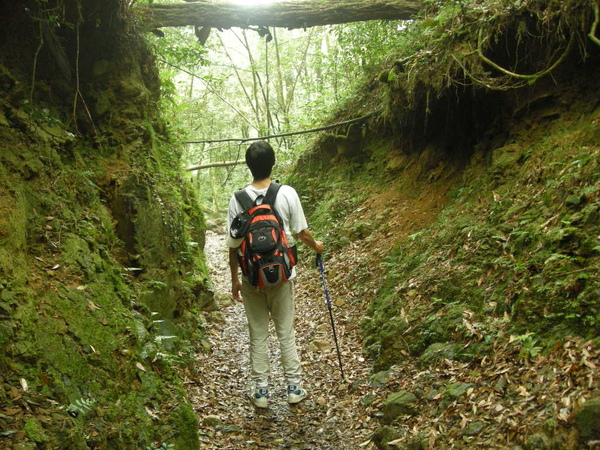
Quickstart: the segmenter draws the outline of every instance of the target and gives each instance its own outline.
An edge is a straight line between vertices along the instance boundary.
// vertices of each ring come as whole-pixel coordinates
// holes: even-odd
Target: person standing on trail
[[[235,301],[243,302],[249,329],[252,390],[249,398],[256,407],[268,408],[270,365],[268,350],[269,322],[271,317],[274,323],[280,347],[282,365],[287,384],[288,404],[300,403],[308,394],[302,386],[302,370],[295,342],[294,317],[294,287],[295,267],[291,268],[291,273],[288,279],[266,287],[253,286],[246,276],[239,276],[240,263],[239,256],[244,238],[234,239],[231,234],[232,224],[237,216],[245,210],[238,198],[235,194],[230,199],[227,226],[227,244],[229,248],[229,263],[231,272],[232,294]],[[315,240],[309,230],[298,194],[292,186],[282,185],[275,194],[274,209],[281,219],[289,245],[294,245],[293,233],[303,243],[320,255],[323,250],[323,242]],[[270,144],[261,140],[251,144],[245,153],[246,163],[253,176],[253,181],[244,189],[254,204],[260,204],[267,194],[272,183],[271,179],[272,169],[275,163],[275,153]]]

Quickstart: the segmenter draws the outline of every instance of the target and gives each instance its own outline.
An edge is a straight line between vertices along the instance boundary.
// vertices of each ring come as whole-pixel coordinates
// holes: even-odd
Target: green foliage
[[[48,438],[42,426],[39,421],[32,417],[26,421],[24,428],[25,432],[27,433],[27,437],[32,441],[38,444],[42,444],[48,441]]]
[[[23,110],[30,114],[31,119],[40,124],[44,126],[53,127],[63,127],[64,125],[57,115],[48,108],[36,107],[35,105],[31,105],[30,100],[23,100]]]
[[[241,137],[283,133],[316,127],[349,96],[368,71],[403,42],[402,22],[378,22],[311,29],[307,31],[273,29],[274,40],[267,44],[252,30],[220,32],[213,29],[204,47],[199,46],[191,30],[166,31],[164,38],[148,35],[159,57],[163,92],[161,105],[173,119],[177,135],[187,128],[187,140]],[[241,187],[248,181],[248,173],[243,165],[239,167],[215,168],[198,172],[196,182],[203,201],[211,211],[223,210],[233,189]],[[184,157],[190,164],[243,159],[246,145],[216,143],[190,146]],[[272,143],[278,152],[277,179],[284,180],[291,164],[308,143],[309,135],[274,139]]]
[[[177,71],[183,69],[190,71],[196,70],[202,66],[208,64],[206,57],[208,51],[201,45],[197,42],[192,28],[163,29],[164,36],[160,37],[149,33],[148,38],[154,49],[158,58],[158,63],[164,65],[164,68]]]
[[[369,74],[383,63],[391,53],[396,53],[399,47],[408,45],[405,32],[409,26],[405,21],[371,21],[367,22],[359,22],[342,26],[330,27],[330,31],[336,38],[337,45],[334,50],[339,57],[339,65],[341,70],[349,74],[357,74],[357,68],[365,73]]]
[[[521,348],[519,354],[520,357],[526,359],[535,357],[541,353],[542,347],[539,346],[540,342],[536,337],[535,339],[535,334],[531,332],[528,332],[522,335],[512,335],[509,340],[509,342],[516,342],[520,344]]]

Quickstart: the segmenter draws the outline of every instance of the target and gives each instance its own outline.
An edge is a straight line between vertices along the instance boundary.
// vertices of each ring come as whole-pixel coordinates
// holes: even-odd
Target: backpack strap
[[[236,199],[240,204],[241,205],[243,210],[246,211],[250,209],[254,206],[254,203],[249,195],[244,188],[240,190],[236,191],[235,194]]]
[[[277,194],[282,185],[277,182],[272,182],[269,187],[263,201],[263,204],[267,204],[271,206],[274,206]]]
[[[240,204],[244,210],[248,210],[257,204],[255,200],[254,202],[244,188],[235,192],[236,199]],[[282,185],[276,182],[272,182],[269,186],[263,200],[262,204],[267,204],[273,207],[277,196],[277,194]],[[261,197],[260,195],[257,199]]]

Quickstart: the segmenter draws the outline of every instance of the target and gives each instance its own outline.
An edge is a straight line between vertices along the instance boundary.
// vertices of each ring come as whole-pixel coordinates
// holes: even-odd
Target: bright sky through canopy
[[[234,3],[242,4],[246,5],[251,6],[249,5],[267,4],[280,2],[282,0],[228,0]]]

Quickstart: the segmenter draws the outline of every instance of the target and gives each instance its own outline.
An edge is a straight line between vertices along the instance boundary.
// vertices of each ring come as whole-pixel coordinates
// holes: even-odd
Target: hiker
[[[323,243],[314,239],[309,230],[297,192],[290,186],[272,183],[271,178],[272,169],[275,163],[275,153],[270,144],[261,140],[252,143],[246,151],[246,163],[253,176],[253,182],[244,189],[233,195],[229,204],[227,244],[229,248],[229,260],[232,284],[232,296],[237,301],[243,302],[248,322],[250,341],[250,354],[252,389],[249,400],[257,407],[264,408],[268,407],[270,366],[268,351],[269,319],[273,319],[281,351],[281,362],[287,383],[288,403],[293,404],[300,402],[308,395],[302,384],[302,369],[296,347],[294,325],[294,287],[295,267],[290,268],[289,277],[284,273],[281,281],[275,280],[272,285],[262,287],[253,285],[257,277],[242,276],[241,280],[238,272],[240,267],[240,255],[245,237],[234,239],[231,234],[236,231],[232,226],[236,217],[245,210],[239,200],[248,195],[254,204],[261,204],[269,195],[269,189],[279,188],[275,195],[274,206],[274,214],[282,219],[285,239],[290,247],[295,242],[292,232],[301,241],[319,255],[323,250]]]

